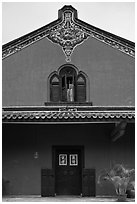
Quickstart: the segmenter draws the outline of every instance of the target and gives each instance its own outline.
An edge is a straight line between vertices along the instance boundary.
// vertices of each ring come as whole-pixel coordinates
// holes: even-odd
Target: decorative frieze
[[[125,45],[118,41],[109,37],[102,33],[102,34],[97,31],[97,29],[90,29],[85,26],[85,27],[75,22],[74,15],[74,13],[70,12],[65,12],[64,15],[63,22],[59,25],[56,26],[50,30],[48,35],[46,36],[53,42],[59,44],[62,48],[66,56],[66,61],[71,61],[71,54],[72,54],[74,49],[77,45],[82,43],[90,36],[111,46],[112,47],[117,49],[124,53],[129,55],[133,57],[135,57],[135,50],[126,45]]]
[[[97,119],[99,121],[106,120],[104,121],[117,120],[125,120],[123,119],[134,120],[135,118],[135,112],[133,111],[91,111],[83,111],[71,110],[67,109],[69,110],[49,111],[3,111],[2,116],[3,122],[15,122],[19,121],[23,122],[24,121],[28,122],[32,121],[36,122],[55,120],[64,120],[70,119],[73,121],[72,119],[88,119],[92,121],[96,120]]]
[[[41,40],[43,37],[44,39],[47,34],[47,31],[46,31],[44,32],[43,32],[37,35],[32,37],[29,39],[29,37],[25,40],[24,40],[17,42],[17,44],[10,46],[6,49],[3,49],[2,53],[2,57],[3,59],[23,49],[39,40]]]
[[[100,41],[105,42],[103,43],[107,44],[112,47],[119,50],[120,51],[126,54],[132,56],[130,57],[135,57],[135,49],[129,47],[129,45],[127,45],[118,41],[115,39],[113,39],[109,37],[102,34],[99,34],[93,31],[91,31],[91,35],[94,39],[95,38]]]
[[[83,29],[79,28],[81,27],[77,25],[74,23],[73,16],[75,14],[70,11],[67,12],[65,12],[64,15],[63,22],[55,27],[50,29],[49,34],[46,36],[53,42],[59,44],[62,48],[66,56],[66,60],[67,62],[71,61],[71,54],[72,54],[74,49],[77,45],[81,43],[85,40],[90,36],[87,32],[83,31]]]

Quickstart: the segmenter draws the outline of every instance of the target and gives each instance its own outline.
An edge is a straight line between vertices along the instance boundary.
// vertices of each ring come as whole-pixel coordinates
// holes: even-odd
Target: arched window
[[[50,82],[50,101],[54,102],[58,102],[60,99],[60,92],[59,79],[57,75],[55,74],[51,77]]]
[[[67,64],[65,65],[63,65],[58,71],[53,73],[50,78],[50,101],[53,102],[86,102],[86,78],[84,73],[82,72],[78,72],[78,71],[73,65]]]

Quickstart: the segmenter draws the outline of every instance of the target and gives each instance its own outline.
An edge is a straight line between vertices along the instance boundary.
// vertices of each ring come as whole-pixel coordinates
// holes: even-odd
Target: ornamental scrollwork
[[[33,34],[31,33],[18,39],[13,43],[13,42],[8,43],[8,45],[4,45],[3,48],[2,53],[2,57],[3,59],[21,50],[46,37],[52,42],[57,44],[62,47],[62,49],[66,57],[67,62],[71,61],[71,56],[76,46],[82,43],[87,39],[89,38],[89,36],[106,44],[134,58],[135,58],[135,52],[134,45],[127,41],[116,36],[94,27],[86,24],[87,23],[82,22],[75,18],[76,15],[75,15],[77,11],[72,8],[69,7],[71,6],[65,6],[65,10],[61,9],[61,13],[62,17],[57,19],[59,20],[58,21],[50,24],[50,25],[45,26],[33,32]]]
[[[64,54],[65,52],[66,57],[66,61],[71,61],[71,55],[74,49],[77,45],[81,43],[85,40],[90,36],[87,32],[83,31],[80,26],[76,25],[73,20],[73,13],[70,11],[64,13],[64,19],[60,25],[58,25],[50,30],[48,35],[46,36],[53,42],[58,44],[62,47]]]

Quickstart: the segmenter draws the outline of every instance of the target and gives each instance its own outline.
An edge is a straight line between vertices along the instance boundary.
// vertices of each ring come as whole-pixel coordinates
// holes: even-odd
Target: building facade
[[[97,184],[97,179],[102,169],[110,168],[113,163],[120,163],[124,164],[129,168],[134,168],[135,146],[135,93],[135,44],[127,40],[88,24],[78,19],[76,10],[71,6],[64,6],[58,13],[58,19],[55,21],[39,29],[4,45],[2,53],[3,55],[3,83],[2,87],[3,95],[3,133],[2,138],[3,146],[3,167],[4,193],[13,195],[22,194],[41,194],[42,196],[71,195],[93,196],[100,195],[115,195],[114,187],[107,183],[103,187]]]

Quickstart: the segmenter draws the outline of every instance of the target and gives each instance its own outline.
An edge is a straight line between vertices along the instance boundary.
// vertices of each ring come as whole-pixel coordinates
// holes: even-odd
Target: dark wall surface
[[[134,124],[128,124],[127,126],[125,135],[115,142],[112,142],[110,136],[115,124],[107,124],[103,123],[97,124],[90,124],[45,124],[3,124],[3,140],[2,138],[3,146],[3,156],[2,160],[3,164],[3,172],[2,177],[10,182],[9,185],[9,194],[41,194],[41,168],[52,168],[52,147],[55,145],[77,145],[84,146],[84,168],[95,168],[96,172],[96,195],[111,195],[115,194],[113,186],[108,183],[104,183],[104,185],[97,184],[97,180],[101,170],[105,169],[109,169],[112,163],[121,163],[125,165],[129,168],[134,168],[134,158],[135,150],[134,143],[135,145],[134,136]],[[34,152],[38,152],[39,156],[36,160],[34,157]]]
[[[91,37],[75,48],[71,58],[71,64],[75,65],[79,70],[84,72],[88,75],[89,81],[88,95],[87,97],[89,101],[93,102],[93,105],[98,106],[121,106],[134,105],[134,74],[135,70],[134,66],[134,58],[131,57]],[[39,106],[44,105],[44,102],[48,101],[49,91],[48,81],[48,77],[50,73],[58,69],[62,65],[66,63],[64,54],[61,47],[49,41],[49,40],[45,38],[39,41],[28,47],[8,57],[3,60],[3,75],[2,79],[3,85],[2,89],[3,93],[3,106]]]

